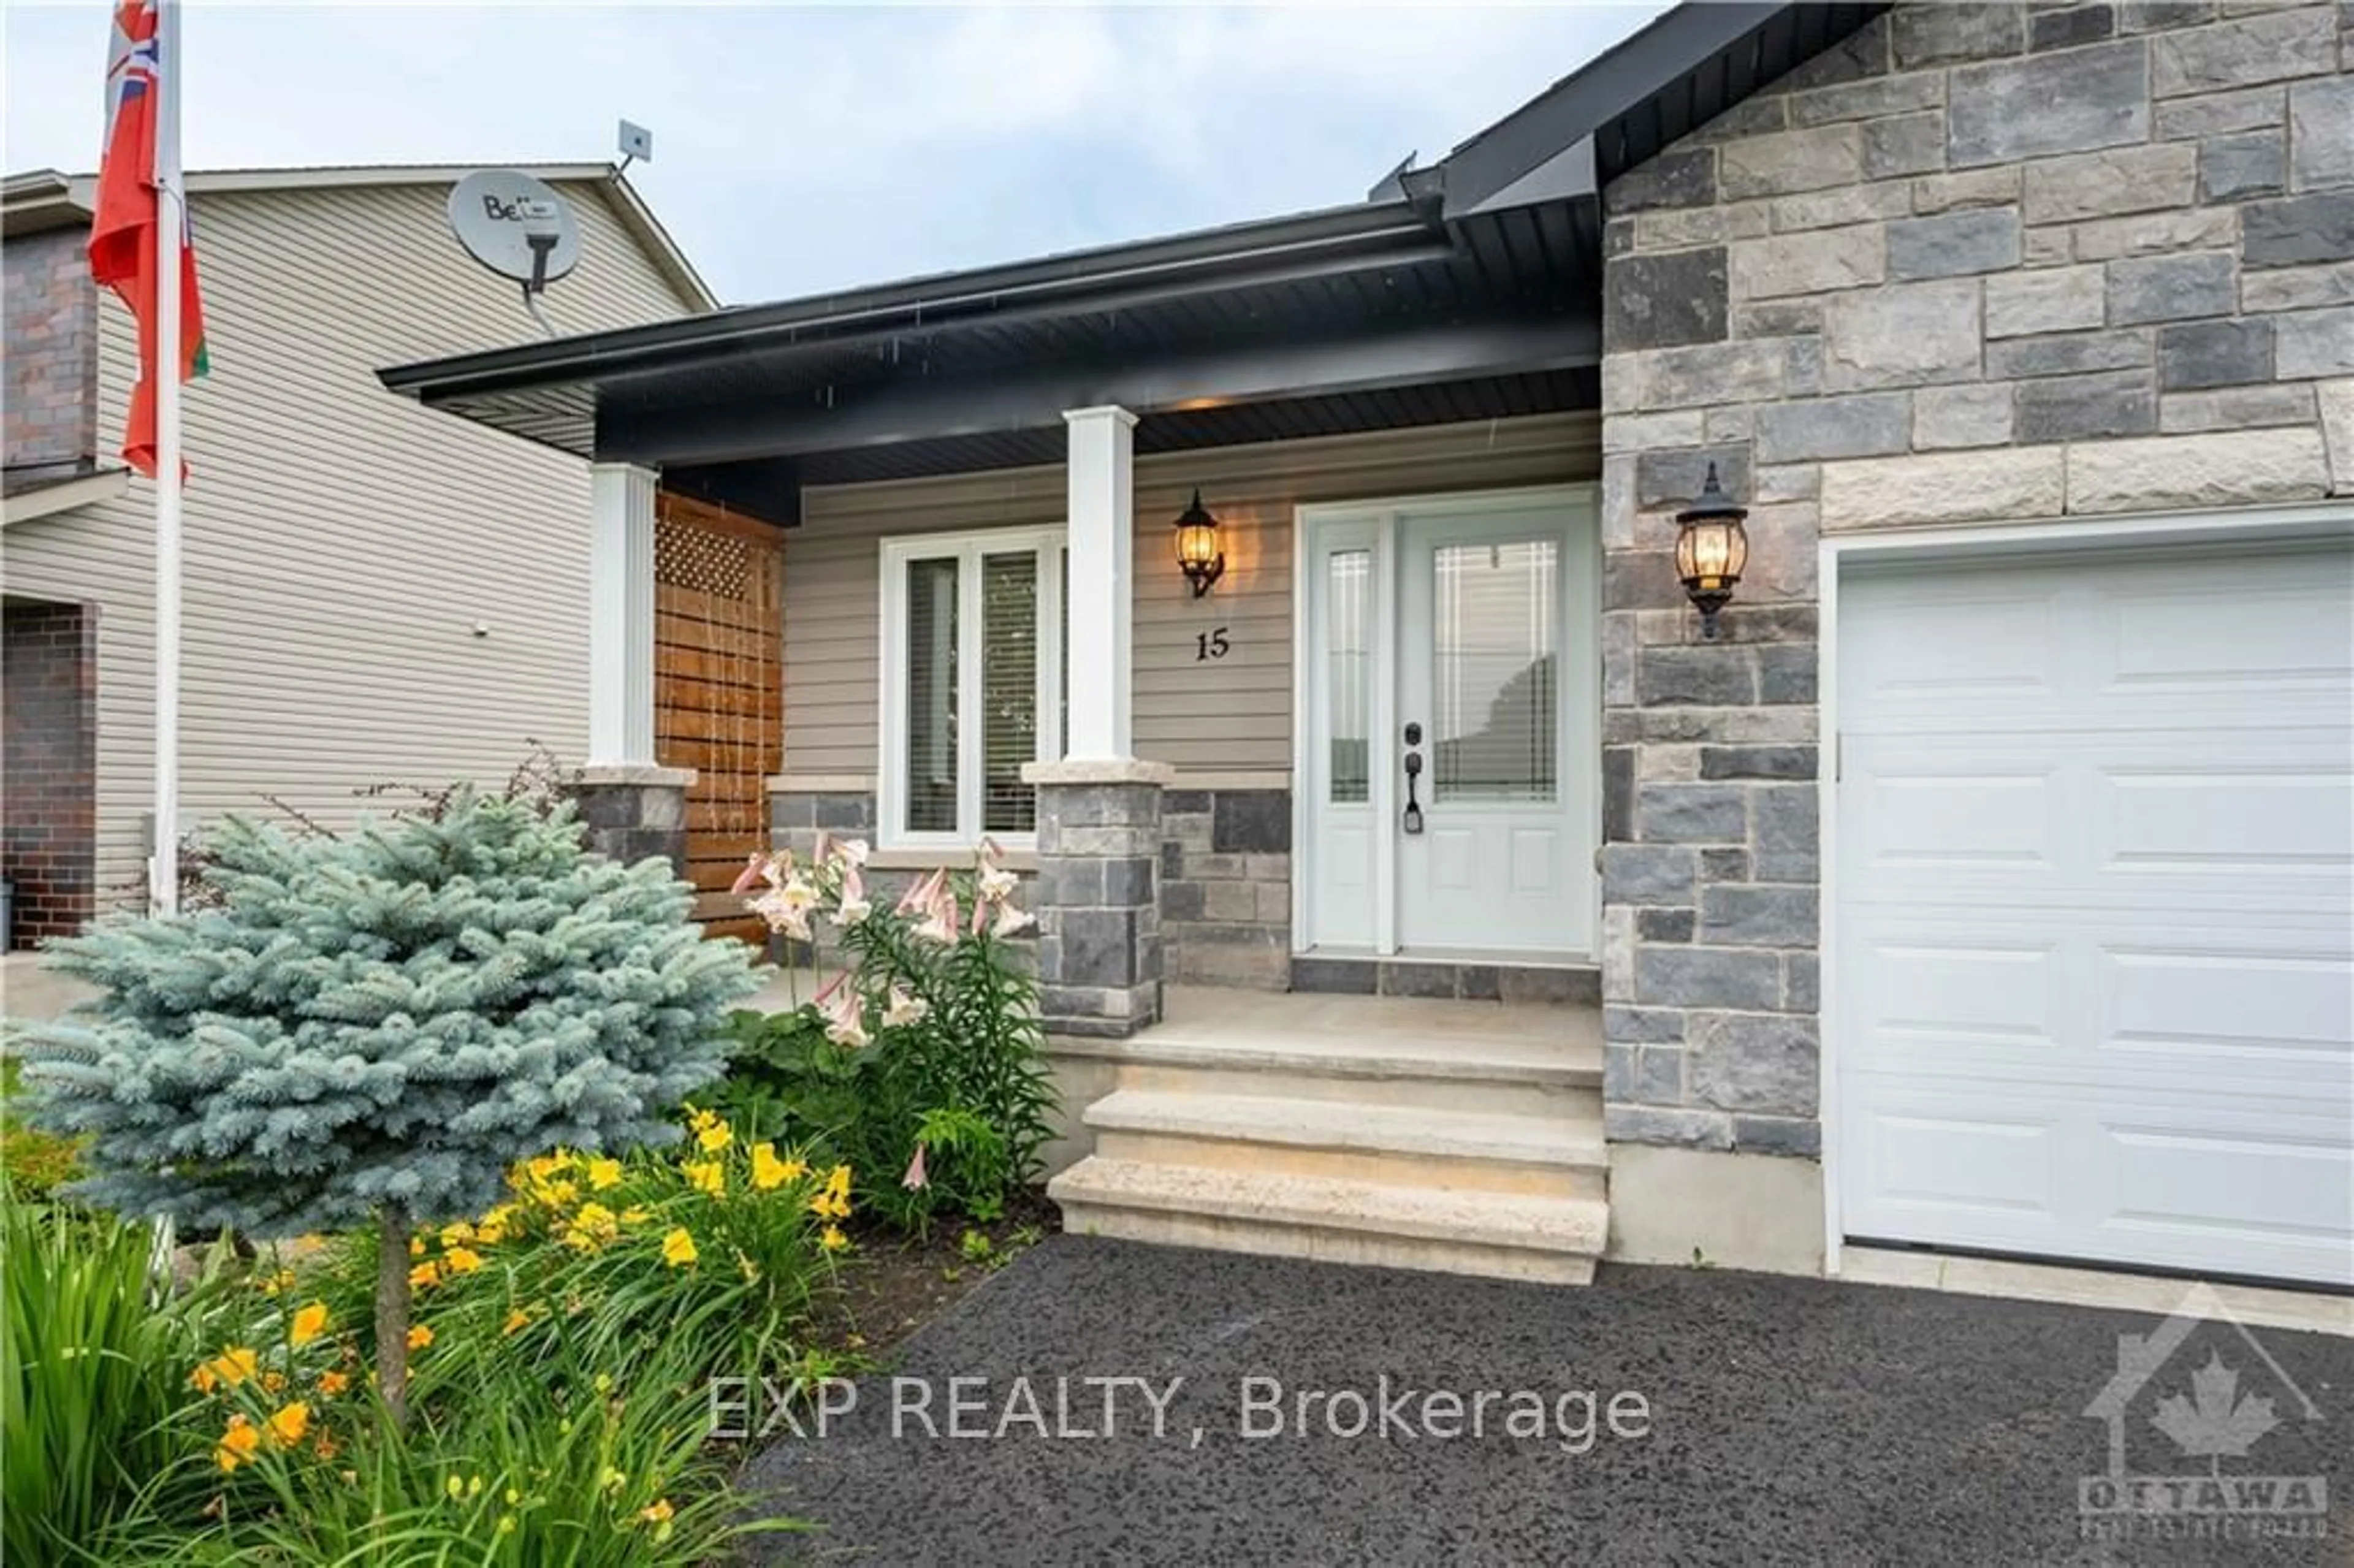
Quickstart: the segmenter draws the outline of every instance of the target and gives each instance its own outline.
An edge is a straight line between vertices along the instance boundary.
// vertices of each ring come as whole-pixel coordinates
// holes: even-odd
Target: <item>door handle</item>
[[[1417,780],[1423,767],[1423,758],[1418,751],[1409,750],[1403,758],[1406,785],[1406,801],[1403,815],[1403,831],[1410,836],[1423,832],[1423,813],[1416,796]]]

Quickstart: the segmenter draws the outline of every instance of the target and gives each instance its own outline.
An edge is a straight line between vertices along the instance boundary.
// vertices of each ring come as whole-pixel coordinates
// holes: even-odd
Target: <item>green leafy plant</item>
[[[373,1350],[384,1403],[396,1425],[405,1417],[410,1299],[408,1244],[417,1226],[478,1215],[498,1201],[511,1163],[557,1147],[615,1151],[678,1136],[667,1110],[722,1071],[726,1010],[757,984],[739,945],[705,942],[688,917],[692,895],[660,860],[626,867],[587,853],[571,808],[459,789],[436,799],[427,811],[366,822],[350,836],[301,835],[233,818],[214,839],[206,879],[217,899],[173,918],[116,918],[49,948],[52,965],[99,988],[95,1014],[31,1032],[24,1046],[35,1121],[54,1132],[90,1139],[76,1197],[123,1212],[277,1237],[366,1223],[377,1239]]]
[[[369,1425],[346,1446],[320,1443],[314,1431],[296,1442],[259,1441],[196,1520],[162,1520],[155,1509],[113,1536],[106,1561],[328,1563],[369,1568],[440,1564],[573,1565],[577,1568],[683,1568],[720,1559],[730,1542],[748,1533],[799,1528],[790,1520],[752,1518],[706,1441],[709,1419],[697,1349],[688,1340],[650,1349],[619,1367],[585,1340],[560,1340],[520,1360],[492,1342],[451,1356],[429,1383],[471,1382],[469,1398],[421,1401],[408,1429]]]
[[[0,1196],[0,1299],[5,1299],[5,1323],[0,1326],[0,1554],[15,1564],[69,1561],[78,1543],[89,1542],[171,1465],[177,1448],[171,1423],[197,1351],[192,1308],[154,1299],[151,1230],[105,1214]]]
[[[933,872],[890,908],[869,900],[864,884],[864,844],[823,840],[807,863],[787,852],[757,858],[737,886],[779,934],[811,948],[821,921],[846,964],[800,1007],[774,1014],[737,1013],[730,1073],[714,1103],[762,1134],[791,1138],[861,1171],[860,1202],[898,1227],[921,1231],[941,1212],[993,1219],[1040,1168],[1040,1151],[1053,1134],[1056,1098],[1044,1055],[1034,983],[1013,938],[1031,922],[1013,903],[1017,882],[985,844],[973,873]]]

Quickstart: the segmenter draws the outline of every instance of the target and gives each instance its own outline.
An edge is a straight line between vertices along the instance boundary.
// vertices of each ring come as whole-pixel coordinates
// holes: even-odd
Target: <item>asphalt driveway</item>
[[[817,1536],[772,1540],[776,1559],[904,1564],[2354,1562],[2354,1340],[2186,1321],[2176,1334],[2145,1315],[1705,1270],[1607,1268],[1589,1289],[1545,1288],[1160,1248],[1064,1235],[1036,1248],[908,1342],[892,1372],[864,1380],[823,1435],[779,1441],[750,1467],[764,1501],[821,1522]],[[2121,1374],[2119,1335],[2151,1338]]]

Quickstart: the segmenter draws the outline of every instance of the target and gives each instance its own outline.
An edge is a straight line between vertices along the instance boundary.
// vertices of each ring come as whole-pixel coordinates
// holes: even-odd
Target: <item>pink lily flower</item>
[[[828,1021],[825,1032],[829,1039],[845,1047],[856,1049],[868,1044],[870,1037],[864,1026],[863,1000],[854,987],[842,984],[848,977],[846,971],[827,988],[832,998],[831,1002],[821,1002],[820,1011]]]
[[[908,888],[896,906],[896,913],[905,916],[913,916],[926,912],[932,905],[938,891],[945,885],[946,870],[942,868],[919,880]]]
[[[911,1191],[923,1190],[928,1184],[925,1145],[918,1141],[902,1181],[903,1187]]]
[[[913,932],[918,938],[946,945],[956,943],[960,935],[959,906],[953,891],[944,884],[938,889],[923,922]]]
[[[848,863],[843,879],[840,899],[835,917],[843,925],[849,926],[862,923],[872,911],[871,902],[866,898],[860,872],[856,863]]]

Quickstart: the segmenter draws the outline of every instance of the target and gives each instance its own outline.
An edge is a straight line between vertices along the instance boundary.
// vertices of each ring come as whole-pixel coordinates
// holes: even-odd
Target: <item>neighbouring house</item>
[[[429,414],[382,389],[373,371],[388,359],[466,352],[541,336],[511,285],[475,264],[450,237],[445,208],[457,169],[366,167],[193,173],[188,179],[213,367],[187,391],[181,769],[185,832],[227,810],[264,811],[266,794],[322,822],[347,822],[368,785],[505,779],[536,742],[577,762],[588,734],[588,465],[576,456],[518,444]],[[95,912],[143,900],[151,831],[154,574],[152,492],[116,456],[135,362],[131,317],[87,270],[92,179],[41,172],[9,178],[0,197],[5,281],[5,495],[0,582],[5,582],[5,798],[0,874],[14,890],[13,947],[73,931]],[[608,164],[538,167],[576,212],[584,249],[578,270],[546,295],[545,311],[566,332],[639,324],[713,308],[713,297],[636,192]]]
[[[899,874],[965,858],[987,833],[1033,867],[1044,1003],[1073,1118],[1053,1188],[1072,1227],[1136,1237],[1577,1281],[1596,1255],[1836,1272],[1857,1247],[1910,1245],[2339,1286],[2354,1283],[2354,16],[2338,5],[1685,5],[1453,151],[1341,207],[1161,239],[386,368],[389,387],[598,464],[596,590],[599,722],[650,767],[656,475],[777,524],[786,542],[783,740],[770,788],[778,842],[855,832]],[[1678,549],[1711,472],[1746,511],[1746,568],[1712,624],[1694,610]],[[643,821],[673,818],[677,777],[645,773]]]

